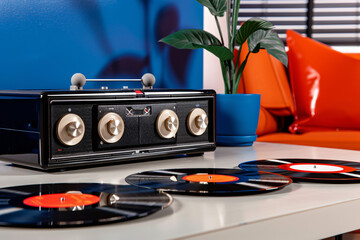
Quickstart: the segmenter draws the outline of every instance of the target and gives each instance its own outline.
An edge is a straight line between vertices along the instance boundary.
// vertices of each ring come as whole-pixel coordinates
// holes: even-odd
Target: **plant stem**
[[[235,40],[237,29],[236,27],[237,25],[238,18],[240,6],[240,0],[235,0],[234,2],[232,18],[231,38],[230,44],[229,45],[229,49],[233,49],[235,45]]]
[[[249,51],[247,54],[246,58],[245,59],[241,64],[239,68],[236,72],[236,80],[235,84],[236,88],[232,90],[233,95],[234,94],[237,92],[237,88],[239,84],[240,80],[241,77],[246,64],[249,56],[251,52]]]
[[[224,42],[221,29],[220,26],[217,16],[215,16],[215,18],[218,30],[220,35],[221,41],[221,45],[224,46]]]
[[[232,90],[234,90],[234,88],[237,89],[235,82],[236,78],[235,77],[235,71],[236,69],[234,68],[234,64],[233,60],[230,60],[229,63],[229,74],[231,75],[232,85]]]
[[[242,50],[242,46],[240,44],[239,48],[238,53],[236,60],[235,73],[237,70],[239,65],[241,50]]]
[[[226,17],[227,30],[228,36],[228,47],[233,53],[233,49],[231,48],[230,47],[232,35],[231,34],[230,21],[231,17],[230,19],[231,13],[231,0],[227,0],[227,4]]]
[[[230,72],[230,68],[227,60],[226,66],[227,72],[226,72],[228,77],[229,85],[228,93],[230,94],[232,93],[233,85],[233,84]]]
[[[227,72],[226,66],[225,66],[224,62],[220,60],[220,63],[223,77],[225,92],[227,95],[229,92],[229,86]]]
[[[233,92],[234,84],[233,68],[233,64],[232,60],[227,60],[225,63],[227,68],[227,72],[229,81],[229,92],[227,92],[231,94]]]

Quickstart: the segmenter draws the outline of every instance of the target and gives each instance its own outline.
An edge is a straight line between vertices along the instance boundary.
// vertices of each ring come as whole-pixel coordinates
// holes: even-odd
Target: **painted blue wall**
[[[89,78],[138,78],[146,72],[152,72],[157,78],[156,87],[175,88],[202,88],[202,51],[177,50],[157,41],[175,30],[190,28],[203,28],[203,7],[194,0],[43,0],[37,1],[15,0],[1,0],[0,7],[0,89],[65,89],[69,88],[71,75],[79,71]],[[94,86],[87,84],[87,88]]]

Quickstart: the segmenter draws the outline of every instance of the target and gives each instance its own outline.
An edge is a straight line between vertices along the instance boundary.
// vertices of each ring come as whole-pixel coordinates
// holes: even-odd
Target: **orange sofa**
[[[256,54],[251,54],[242,76],[242,83],[238,88],[238,93],[256,93],[261,94],[261,105],[259,121],[257,132],[259,142],[268,142],[315,146],[356,150],[360,150],[360,111],[360,54],[344,54],[336,51],[327,46],[308,38],[303,37],[295,32],[288,30],[287,35],[289,65],[287,69],[276,59],[263,50]],[[241,55],[241,60],[245,59],[248,49],[244,45]]]

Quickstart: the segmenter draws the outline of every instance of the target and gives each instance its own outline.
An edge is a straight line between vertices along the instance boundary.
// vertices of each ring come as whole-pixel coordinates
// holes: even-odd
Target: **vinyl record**
[[[195,168],[193,169],[168,169],[142,172],[131,175],[125,179],[129,184],[149,188],[175,193],[183,194],[206,195],[212,195],[216,196],[227,195],[240,195],[261,193],[281,189],[292,182],[290,178],[276,174],[263,172],[247,171],[236,169],[199,168]]]
[[[334,183],[360,182],[360,163],[356,162],[337,160],[315,159],[266,159],[264,160],[258,160],[245,162],[238,165],[242,169],[252,171],[265,171],[279,174],[287,176],[293,179],[293,180],[302,181],[325,182]]]
[[[76,184],[64,183],[48,184],[30,185],[0,188],[0,225],[4,226],[27,227],[59,227],[93,225],[129,220],[146,216],[171,205],[172,199],[168,194],[162,193],[152,190],[126,185],[98,184],[94,183],[80,183]]]

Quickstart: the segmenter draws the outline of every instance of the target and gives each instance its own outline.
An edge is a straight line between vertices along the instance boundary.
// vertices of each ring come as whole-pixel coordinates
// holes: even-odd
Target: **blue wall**
[[[157,78],[156,87],[175,88],[202,88],[202,51],[178,50],[157,42],[159,39],[176,30],[187,28],[202,28],[203,20],[203,7],[194,0],[44,0],[36,1],[14,0],[1,0],[0,8],[0,89],[65,89],[69,88],[71,75],[79,71],[89,78],[138,78],[146,72],[152,72]]]

